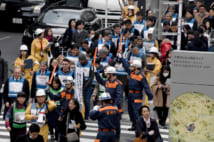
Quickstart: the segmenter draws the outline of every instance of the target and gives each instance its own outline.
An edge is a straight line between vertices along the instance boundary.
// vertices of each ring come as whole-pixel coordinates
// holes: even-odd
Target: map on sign
[[[214,142],[214,100],[211,98],[201,93],[186,93],[179,96],[175,99],[174,99],[170,105],[170,136],[172,141],[175,142]]]

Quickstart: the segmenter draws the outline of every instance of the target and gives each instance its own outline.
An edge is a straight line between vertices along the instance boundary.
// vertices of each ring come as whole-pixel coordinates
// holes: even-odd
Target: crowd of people
[[[98,120],[98,134],[95,140],[103,142],[111,142],[120,139],[120,122],[123,112],[122,101],[127,99],[128,112],[132,126],[127,130],[136,131],[136,137],[147,138],[147,142],[155,142],[157,138],[160,138],[158,127],[166,128],[169,106],[171,67],[171,54],[177,47],[177,36],[166,36],[161,40],[153,39],[153,35],[157,18],[153,14],[151,9],[147,11],[146,17],[142,14],[137,6],[134,6],[134,0],[129,0],[129,5],[123,8],[122,15],[124,21],[120,24],[115,24],[112,29],[103,31],[98,33],[92,29],[88,31],[84,30],[84,22],[80,20],[71,19],[68,24],[68,28],[63,35],[59,48],[55,48],[51,43],[55,41],[51,28],[43,29],[38,28],[35,32],[36,37],[29,48],[25,43],[20,46],[20,55],[15,61],[13,75],[6,80],[4,74],[0,74],[1,80],[0,85],[4,84],[2,96],[4,100],[4,114],[5,126],[10,133],[11,142],[28,141],[42,141],[47,142],[50,131],[52,141],[56,140],[60,142],[65,141],[79,141],[80,131],[86,129],[85,119]],[[214,27],[214,3],[207,11],[201,0],[196,0],[195,3],[189,2],[185,9],[182,24],[183,28],[182,32],[181,47],[182,50],[200,51],[211,51],[213,47],[211,36]],[[171,5],[162,19],[162,25],[165,32],[177,33],[177,24],[178,16],[176,6]],[[75,93],[75,84],[76,78],[75,74],[77,66],[83,69],[83,85],[82,90],[83,106],[81,106]],[[157,113],[158,117],[158,121],[149,117],[150,110],[149,105],[154,104],[154,109]],[[26,132],[27,122],[32,124],[28,132]],[[0,60],[1,65],[6,65],[4,61]],[[1,67],[1,73],[6,71]]]

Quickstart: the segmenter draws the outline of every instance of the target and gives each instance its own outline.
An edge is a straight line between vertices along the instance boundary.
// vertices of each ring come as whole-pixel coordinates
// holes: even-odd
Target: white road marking
[[[5,40],[11,38],[11,36],[4,36],[6,37],[2,37],[1,36],[0,41]]]

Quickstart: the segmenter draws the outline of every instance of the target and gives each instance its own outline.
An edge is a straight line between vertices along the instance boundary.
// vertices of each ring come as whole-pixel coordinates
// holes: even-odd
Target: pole
[[[105,11],[105,28],[107,28],[107,22],[108,10],[108,0],[105,0],[106,5],[105,3],[106,6]]]
[[[177,35],[178,33],[177,40],[177,50],[180,50],[181,48],[181,35],[182,21],[182,6],[183,0],[179,0],[179,9],[178,22],[178,29],[177,33],[178,31]]]

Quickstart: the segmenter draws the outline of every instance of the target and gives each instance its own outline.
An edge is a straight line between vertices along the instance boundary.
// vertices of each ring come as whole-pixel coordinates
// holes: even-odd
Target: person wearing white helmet
[[[106,142],[115,142],[116,140],[119,141],[120,133],[120,114],[117,107],[113,106],[112,107],[111,100],[112,98],[110,94],[106,92],[103,92],[99,97],[99,101],[100,99],[102,107],[98,106],[94,106],[93,110],[91,111],[89,115],[92,120],[98,120],[98,133],[95,141]]]
[[[152,70],[146,67],[144,69],[147,79],[150,85],[150,87],[153,83],[153,82],[156,77],[160,72],[161,71],[162,65],[159,59],[159,52],[157,48],[155,47],[151,47],[149,53],[150,57],[148,58],[147,59],[147,64],[154,64],[154,69],[152,69]]]
[[[35,30],[35,33],[36,37],[33,41],[31,45],[31,55],[36,58],[39,62],[44,61],[48,62],[47,61],[47,52],[51,51],[50,50],[50,47],[48,43],[48,41],[45,37],[44,39],[44,30],[39,28]]]
[[[58,94],[54,94],[49,91],[51,90],[46,90],[47,95],[49,96],[51,100],[57,101],[61,101],[59,103],[59,116],[58,120],[61,121],[62,119],[62,117],[63,113],[67,106],[70,99],[74,98],[74,80],[72,76],[69,76],[63,80],[64,85],[65,83],[65,89],[64,87],[63,91],[59,92]]]
[[[102,79],[99,73],[97,72],[95,72],[95,74],[97,82],[104,86],[105,86],[105,91],[109,93],[111,95],[113,102],[114,105],[118,107],[120,113],[122,113],[121,103],[121,99],[123,94],[123,89],[122,84],[116,77],[116,68],[112,66],[108,66],[106,69],[105,73],[107,78],[107,80]]]
[[[47,142],[48,140],[48,131],[49,133],[48,120],[49,118],[46,116],[52,111],[53,111],[56,106],[57,105],[53,102],[55,101],[48,100],[50,101],[46,101],[46,94],[44,89],[38,89],[36,93],[36,97],[37,103],[30,104],[27,108],[26,110],[25,117],[26,120],[30,120],[32,124],[35,123],[39,125],[40,127],[40,132],[39,134],[43,136],[44,140],[44,142]]]
[[[129,61],[127,61],[121,57],[121,60],[125,69],[129,76],[128,85],[129,92],[128,97],[128,110],[130,119],[132,122],[132,127],[127,130],[134,131],[136,128],[136,121],[138,120],[139,116],[138,111],[141,106],[143,98],[143,94],[142,93],[143,89],[145,89],[145,91],[150,101],[148,102],[152,103],[153,95],[150,90],[149,86],[145,77],[141,70],[142,68],[142,66],[141,61],[137,60],[134,60],[129,67],[128,62]],[[132,69],[133,70],[130,70],[130,67],[131,65]]]
[[[133,23],[136,19],[136,13],[134,13],[134,5],[129,5],[128,7],[128,11],[127,18],[131,20],[132,22]]]
[[[29,55],[28,54],[28,49],[27,45],[23,44],[20,47],[20,55],[15,61],[14,66],[16,67],[20,67],[22,72],[24,73],[24,78],[28,80],[30,88],[31,88],[32,81],[33,75],[33,73],[37,71],[38,69],[39,71],[39,65],[40,67],[39,63],[33,56]]]
[[[147,37],[144,38],[143,45],[144,48],[146,53],[146,56],[149,57],[149,52],[151,47],[157,47],[155,48],[159,49],[158,41],[157,40],[153,40],[152,37],[154,29],[152,28],[151,27],[148,31],[148,33]]]
[[[136,15],[136,14],[139,10],[139,8],[138,7],[134,5],[134,0],[128,0],[128,5],[123,8],[122,13],[123,18],[126,18],[128,14],[128,10],[129,6],[133,6],[134,10],[134,15]]]

